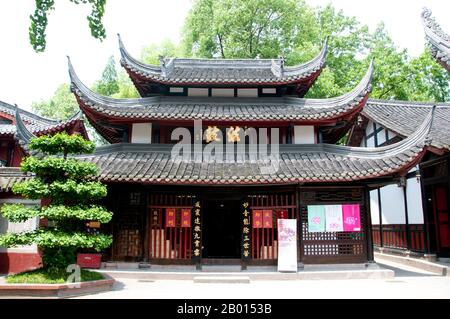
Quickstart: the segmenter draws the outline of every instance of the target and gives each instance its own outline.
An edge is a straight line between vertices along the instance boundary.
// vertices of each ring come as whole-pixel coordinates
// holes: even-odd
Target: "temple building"
[[[95,153],[78,158],[98,164],[99,179],[108,185],[106,204],[114,213],[113,221],[106,227],[113,235],[113,245],[103,256],[104,261],[114,262],[123,261],[157,264],[191,264],[200,267],[205,264],[236,264],[244,269],[249,265],[275,265],[278,257],[277,221],[281,219],[295,219],[297,223],[297,264],[346,263],[367,264],[373,262],[370,192],[382,186],[397,183],[426,156],[430,143],[429,133],[434,120],[434,108],[430,108],[420,124],[404,139],[376,149],[335,145],[358,119],[369,97],[374,66],[373,60],[363,77],[353,90],[342,96],[325,99],[303,99],[325,65],[327,43],[315,59],[301,65],[287,68],[282,59],[227,60],[162,58],[160,66],[146,65],[132,58],[120,40],[122,63],[142,97],[135,99],[116,99],[95,94],[81,82],[69,60],[71,86],[81,110],[92,125],[111,145],[98,147]],[[26,126],[21,126],[25,145],[31,134]]]
[[[0,204],[13,202],[28,205],[40,205],[40,201],[35,201],[22,198],[12,193],[12,187],[15,183],[23,181],[30,177],[22,172],[19,167],[23,158],[30,154],[27,145],[22,141],[27,141],[30,137],[35,136],[49,135],[64,131],[69,134],[78,133],[88,139],[88,136],[82,118],[82,113],[79,112],[69,119],[65,121],[57,121],[39,116],[16,106],[0,101]],[[35,246],[27,246],[15,248],[0,248],[0,273],[15,273],[30,269],[39,267],[41,259]],[[18,232],[26,230],[35,229],[39,223],[38,219],[30,220],[24,223],[12,223],[8,221],[0,216],[0,233],[5,233],[9,231]]]

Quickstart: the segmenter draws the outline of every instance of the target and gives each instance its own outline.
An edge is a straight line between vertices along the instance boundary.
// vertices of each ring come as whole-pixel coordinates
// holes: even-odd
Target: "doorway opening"
[[[204,201],[203,232],[203,245],[204,247],[202,257],[206,258],[237,259],[241,257],[241,209],[239,200],[230,200],[210,199]]]

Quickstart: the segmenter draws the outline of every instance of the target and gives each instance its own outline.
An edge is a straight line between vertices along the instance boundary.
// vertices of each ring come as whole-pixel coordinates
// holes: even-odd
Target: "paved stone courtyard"
[[[265,298],[276,299],[314,299],[319,298],[326,299],[330,298],[373,299],[417,298],[422,299],[450,299],[450,277],[439,276],[422,270],[401,265],[390,263],[381,266],[395,271],[395,279],[362,279],[340,280],[298,280],[268,281],[252,281],[248,283],[235,284],[227,283],[195,283],[189,280],[172,280],[118,279],[114,291],[87,296],[77,298],[101,298],[112,299],[116,298],[161,299],[242,299],[261,299]]]

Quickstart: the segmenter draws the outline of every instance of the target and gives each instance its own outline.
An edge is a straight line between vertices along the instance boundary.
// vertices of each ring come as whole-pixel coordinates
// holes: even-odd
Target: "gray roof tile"
[[[267,158],[252,159],[247,149],[242,162],[235,161],[229,162],[216,160],[196,162],[192,161],[184,162],[177,162],[170,158],[173,145],[163,144],[131,144],[125,143],[99,147],[94,154],[76,157],[83,160],[97,163],[101,180],[107,182],[121,181],[126,182],[142,182],[156,184],[220,184],[224,185],[243,184],[275,184],[309,182],[339,182],[361,180],[376,177],[391,175],[402,170],[406,170],[419,161],[425,149],[430,128],[433,122],[433,112],[429,110],[422,124],[407,138],[398,143],[383,147],[372,149],[325,144],[303,145],[280,145],[279,171],[266,173],[262,168],[267,165]]]
[[[326,42],[320,53],[312,60],[304,64],[290,67],[284,66],[284,61],[281,59],[204,59],[182,58],[167,58],[161,59],[161,65],[157,66],[145,64],[133,58],[126,50],[119,36],[119,45],[122,58],[121,63],[128,71],[152,81],[168,84],[176,84],[191,83],[195,84],[208,83],[216,83],[220,84],[229,83],[257,83],[261,84],[268,83],[278,84],[287,83],[294,83],[300,80],[309,78],[315,73],[320,71],[324,66],[326,61],[326,56],[328,47]]]
[[[411,135],[420,125],[435,104],[436,108],[433,124],[430,131],[429,137],[431,140],[431,145],[439,149],[443,149],[450,150],[450,103],[433,103],[417,102],[395,101],[379,100],[369,99],[361,113],[362,115],[379,124],[403,137]]]
[[[133,120],[137,119],[152,120],[191,120],[198,119],[209,120],[250,121],[314,121],[328,119],[335,119],[355,112],[363,106],[371,90],[371,82],[373,71],[373,60],[366,74],[355,88],[350,92],[339,97],[324,99],[309,99],[289,97],[277,98],[242,98],[180,97],[162,96],[132,99],[116,99],[99,95],[88,88],[80,81],[69,60],[69,72],[71,79],[71,88],[78,98],[80,108],[84,111],[88,110],[97,114],[116,118]]]

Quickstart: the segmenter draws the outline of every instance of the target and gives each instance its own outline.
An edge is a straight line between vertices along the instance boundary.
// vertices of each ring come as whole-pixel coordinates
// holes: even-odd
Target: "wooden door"
[[[438,252],[450,251],[450,225],[449,220],[448,197],[448,188],[443,185],[434,186],[433,193],[433,207],[434,212],[436,233],[438,246]]]

